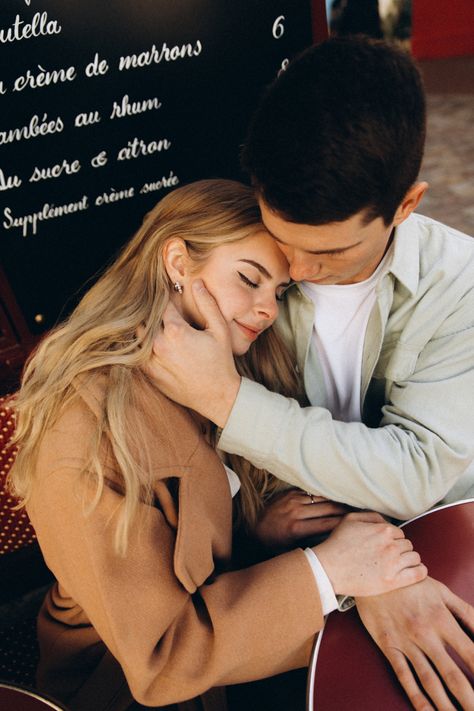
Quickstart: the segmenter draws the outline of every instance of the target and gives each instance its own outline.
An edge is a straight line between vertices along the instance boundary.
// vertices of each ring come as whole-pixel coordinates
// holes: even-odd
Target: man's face
[[[276,241],[289,262],[291,278],[296,281],[307,281],[320,284],[349,284],[362,281],[370,277],[382,259],[389,243],[393,225],[386,226],[380,216],[367,224],[364,223],[364,213],[360,212],[343,221],[316,226],[289,222],[281,218],[260,199],[259,201],[263,222]]]

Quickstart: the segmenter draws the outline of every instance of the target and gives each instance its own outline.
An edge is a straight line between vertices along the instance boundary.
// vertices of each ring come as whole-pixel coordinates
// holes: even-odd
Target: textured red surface
[[[13,552],[31,544],[36,540],[36,536],[25,510],[13,510],[17,500],[11,496],[6,487],[7,476],[13,464],[17,450],[10,442],[15,430],[15,418],[11,398],[1,396],[0,401],[0,555]]]
[[[345,613],[334,613],[329,616],[321,641],[315,669],[310,680],[314,693],[312,711],[353,711],[358,708],[367,711],[378,711],[385,709],[392,711],[407,711],[412,708],[389,665],[360,622],[356,610]],[[474,502],[467,502],[430,512],[405,526],[404,530],[428,568],[430,575],[448,585],[457,595],[474,605]],[[474,678],[468,674],[473,685]]]

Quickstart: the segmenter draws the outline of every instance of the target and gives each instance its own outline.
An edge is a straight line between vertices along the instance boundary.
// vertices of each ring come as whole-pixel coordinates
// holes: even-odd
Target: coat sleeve
[[[380,425],[372,428],[360,423],[335,421],[328,410],[321,407],[302,407],[295,401],[269,391],[259,384],[243,379],[238,396],[219,441],[219,449],[241,455],[290,484],[360,508],[370,508],[398,519],[408,519],[425,511],[441,500],[455,486],[459,498],[471,495],[474,488],[474,417],[472,403],[474,388],[474,327],[473,323],[474,291],[468,300],[464,301],[420,353],[405,352],[406,370],[388,383]]]
[[[114,532],[121,495],[106,486],[99,505],[85,516],[83,502],[90,494],[76,467],[63,467],[41,478],[28,509],[47,563],[59,581],[61,590],[81,608],[109,650],[121,665],[134,698],[144,705],[159,706],[191,698],[214,686],[248,681],[307,665],[313,636],[323,623],[319,598],[311,570],[303,552],[297,550],[243,570],[216,574],[193,590],[186,589],[175,574],[174,559],[176,532],[158,508],[143,505],[131,536],[126,556],[121,558],[114,551]],[[61,611],[50,609],[49,614],[60,615]]]

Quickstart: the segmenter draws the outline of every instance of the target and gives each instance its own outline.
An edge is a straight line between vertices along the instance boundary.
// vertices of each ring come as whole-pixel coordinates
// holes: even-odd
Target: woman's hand
[[[419,582],[427,576],[427,569],[421,562],[419,554],[413,551],[413,547],[401,529],[386,522],[381,515],[373,512],[358,512],[348,514],[326,541],[315,547],[314,549],[332,584],[336,594],[359,596],[377,595]]]
[[[474,635],[474,608],[453,593],[443,584],[429,577],[416,585],[379,596],[357,599],[357,608],[363,623],[392,666],[412,705],[418,711],[431,711],[435,708],[445,711],[454,711],[455,707],[449,699],[440,678],[465,711],[474,709],[474,691],[465,675],[448,653],[447,648],[451,648],[457,654],[460,664],[464,663],[467,672],[474,676],[474,643],[468,634]]]
[[[301,539],[331,532],[341,521],[343,516],[349,512],[349,507],[326,499],[320,496],[310,495],[298,489],[291,489],[275,496],[265,507],[260,516],[254,531],[254,537],[268,548],[282,548],[291,546]]]

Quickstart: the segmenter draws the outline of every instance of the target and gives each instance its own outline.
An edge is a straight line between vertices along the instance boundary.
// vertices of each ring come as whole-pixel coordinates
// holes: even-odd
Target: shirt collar
[[[419,234],[418,215],[413,213],[402,223],[398,227],[394,228],[395,232],[392,245],[392,257],[387,264],[385,273],[390,273],[413,295],[416,293],[419,281]],[[304,299],[310,303],[310,299],[301,286],[301,282],[293,282],[286,291],[294,291],[296,289]]]
[[[393,274],[400,283],[407,288],[410,293],[414,295],[418,287],[419,279],[419,231],[417,215],[412,213],[401,225],[395,228],[395,233],[393,241],[393,256],[388,271]]]

